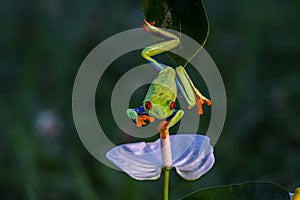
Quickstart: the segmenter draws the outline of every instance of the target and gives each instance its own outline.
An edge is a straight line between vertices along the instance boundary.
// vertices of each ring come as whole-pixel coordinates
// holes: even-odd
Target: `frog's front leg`
[[[173,114],[170,116],[165,120],[160,123],[158,127],[158,132],[162,132],[160,131],[163,130],[165,131],[162,131],[163,133],[167,131],[164,130],[167,130],[171,127],[175,125],[182,117],[184,115],[184,111],[182,110],[174,110]],[[164,138],[164,136],[161,137]]]
[[[154,122],[155,119],[153,117],[149,116],[147,112],[144,109],[142,105],[141,107],[132,109],[127,109],[127,114],[130,119],[132,119],[135,124],[139,127],[145,126],[149,124],[150,123]]]
[[[211,101],[201,94],[199,90],[195,87],[192,81],[184,68],[184,67],[181,66],[176,68],[176,71],[178,79],[176,79],[178,89],[181,94],[187,102],[190,108],[192,107],[197,103],[198,108],[198,112],[199,114],[203,114],[203,107],[202,109],[203,104],[205,104],[209,106],[211,105]]]

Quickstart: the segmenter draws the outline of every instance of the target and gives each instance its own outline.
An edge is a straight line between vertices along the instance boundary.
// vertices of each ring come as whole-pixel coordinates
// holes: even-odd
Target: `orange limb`
[[[167,129],[163,129],[163,131],[162,129],[160,133],[161,139],[166,139],[167,138],[169,134],[169,130]]]
[[[142,23],[142,25],[143,29],[147,32],[150,32],[150,30],[147,26],[146,24],[146,20],[144,19]],[[153,26],[155,25],[155,21],[153,21],[149,22],[150,25]]]
[[[140,127],[147,124],[147,122],[145,121],[147,121],[151,122],[149,123],[154,122],[154,118],[150,116],[145,115],[143,116],[138,116],[137,123],[136,123],[138,127]]]
[[[169,131],[167,125],[168,127],[169,122],[167,121],[163,121],[159,124],[158,128],[158,132],[160,132],[161,138],[164,139],[169,135]]]
[[[151,21],[150,24],[150,25],[155,26],[155,21]]]
[[[201,114],[199,115],[203,114],[203,109],[202,105],[205,104],[209,106],[211,106],[211,104],[212,104],[210,100],[203,98],[199,98],[201,97],[196,96],[196,100],[198,108],[198,114]]]

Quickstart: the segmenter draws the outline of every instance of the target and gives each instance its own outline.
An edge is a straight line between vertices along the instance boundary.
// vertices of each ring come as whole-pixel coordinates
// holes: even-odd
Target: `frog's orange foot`
[[[170,122],[165,120],[161,122],[160,123],[158,126],[158,132],[162,132],[160,131],[168,129],[167,127],[169,123]]]
[[[158,131],[161,135],[161,138],[164,139],[166,138],[169,133],[168,127],[169,121],[164,120],[164,121],[161,122],[158,127]]]
[[[201,114],[199,115],[203,114],[203,104],[205,104],[209,106],[211,106],[212,102],[211,104],[211,101],[205,98],[202,98],[198,96],[196,96],[196,100],[198,108],[198,114]]]
[[[142,23],[142,25],[143,29],[147,32],[151,32],[149,28],[148,29],[147,25],[148,27],[147,22],[145,18]],[[155,25],[155,21],[153,21],[149,22],[150,25],[153,26]]]
[[[147,115],[141,115],[143,116],[139,116],[137,117],[137,121],[136,123],[138,127],[141,127],[147,125],[149,123],[155,122],[153,121],[156,120],[152,117]]]

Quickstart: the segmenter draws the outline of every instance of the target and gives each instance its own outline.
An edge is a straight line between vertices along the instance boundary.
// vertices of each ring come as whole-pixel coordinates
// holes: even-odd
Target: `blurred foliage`
[[[72,87],[78,68],[85,57],[98,43],[115,34],[128,29],[139,27],[144,18],[138,1],[60,1],[17,1],[1,0],[0,5],[0,20],[1,24],[0,41],[0,164],[0,199],[148,199],[156,199],[162,196],[162,180],[145,182],[134,181],[125,174],[106,167],[91,156],[83,146],[74,127],[71,110],[71,101]],[[228,98],[228,110],[227,119],[223,133],[215,148],[216,163],[212,170],[202,178],[193,182],[184,181],[173,172],[171,174],[171,199],[176,199],[203,187],[256,180],[276,182],[291,191],[300,184],[300,163],[299,159],[300,147],[299,115],[300,107],[297,101],[300,97],[300,59],[299,55],[300,49],[300,3],[296,1],[267,0],[263,1],[234,1],[229,2],[211,1],[204,2],[210,23],[210,35],[206,44],[206,48],[218,66],[225,84]],[[109,98],[114,84],[122,74],[138,64],[145,63],[140,57],[138,52],[133,52],[113,63],[102,78],[96,98],[98,115],[103,117],[101,122],[111,133],[112,140],[117,143],[126,142],[134,138],[127,137],[117,128],[111,117]]]
[[[249,182],[241,184],[236,184],[207,188],[193,193],[180,200],[206,200],[210,199],[217,200],[222,200],[226,199],[231,200],[285,200],[290,200],[290,195],[285,189],[278,185],[273,183],[259,182]]]

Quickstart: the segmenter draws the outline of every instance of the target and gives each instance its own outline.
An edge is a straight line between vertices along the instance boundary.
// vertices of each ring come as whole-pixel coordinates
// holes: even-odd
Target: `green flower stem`
[[[170,199],[168,198],[169,192],[169,177],[171,169],[172,168],[169,168],[165,167],[164,169],[163,167],[164,175],[164,198],[162,199],[166,200]]]

